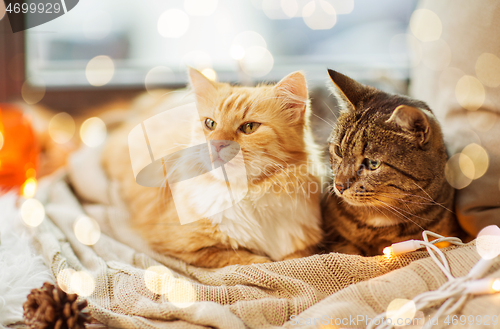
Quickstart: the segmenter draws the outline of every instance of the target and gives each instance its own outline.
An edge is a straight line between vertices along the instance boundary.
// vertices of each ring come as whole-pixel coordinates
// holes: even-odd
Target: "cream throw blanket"
[[[467,186],[457,191],[456,198],[456,212],[461,225],[470,235],[476,235],[484,227],[490,225],[500,225],[500,192],[499,188],[500,166],[500,65],[500,53],[500,1],[439,0],[420,0],[419,7],[433,12],[439,17],[442,31],[439,41],[421,42],[422,61],[413,68],[411,76],[410,96],[426,101],[436,115],[442,126],[446,145],[450,156],[460,153],[468,144],[475,143],[481,145],[488,154],[488,163],[475,159],[475,165],[486,165],[487,169],[483,176],[474,180]],[[460,89],[459,81],[464,78],[477,82],[476,87],[469,86],[467,80],[462,80],[462,86],[468,86]],[[429,22],[423,20],[421,24],[429,26]],[[486,60],[492,57],[497,61]]]
[[[307,319],[328,317],[330,323],[344,320],[343,328],[365,328],[367,323],[351,321],[359,316],[372,318],[385,311],[391,301],[397,298],[410,299],[420,293],[438,288],[447,279],[424,251],[389,260],[383,256],[368,258],[338,254],[318,255],[301,259],[247,266],[231,266],[216,270],[196,268],[176,259],[155,254],[128,227],[126,210],[119,197],[116,183],[108,183],[99,165],[99,149],[84,149],[74,155],[68,168],[42,181],[37,196],[45,206],[46,219],[34,232],[34,246],[40,251],[55,277],[66,268],[87,272],[94,279],[84,289],[96,287],[88,298],[90,310],[95,319],[109,326],[131,328],[141,327],[152,328],[270,328],[281,326],[292,328],[297,324],[312,321]],[[455,276],[464,276],[480,258],[472,242],[464,247],[447,249],[446,254]],[[97,243],[91,247],[80,243],[75,234],[73,227],[75,220],[84,213],[98,221],[102,233]],[[500,308],[500,295],[470,298],[461,312],[468,315],[497,315]],[[159,275],[147,268],[161,265],[170,269],[169,275]],[[500,258],[487,275],[500,277]],[[433,310],[424,310],[425,319]],[[315,324],[303,327],[318,327],[319,319]],[[440,325],[432,328],[446,327],[441,319]]]

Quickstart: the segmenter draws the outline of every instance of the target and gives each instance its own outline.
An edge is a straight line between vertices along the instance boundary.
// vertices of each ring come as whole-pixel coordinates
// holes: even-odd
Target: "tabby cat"
[[[447,156],[440,126],[426,103],[403,96],[389,94],[357,82],[333,70],[328,70],[330,77],[334,84],[333,92],[341,108],[338,120],[329,139],[330,161],[334,176],[331,193],[323,200],[325,243],[329,251],[370,256],[382,253],[383,248],[393,243],[410,239],[421,239],[421,231],[426,230],[449,236],[463,236],[453,213],[454,189],[447,183],[444,172]]]
[[[310,192],[300,187],[319,183],[320,164],[318,151],[313,141],[309,126],[309,103],[306,82],[303,74],[299,72],[292,73],[275,85],[262,85],[255,87],[241,87],[211,81],[194,69],[189,69],[191,87],[200,117],[193,125],[202,125],[204,136],[192,136],[196,145],[206,139],[217,146],[213,150],[218,156],[213,162],[222,161],[231,151],[219,141],[237,142],[241,148],[247,173],[248,193],[239,203],[221,213],[184,225],[180,225],[178,215],[169,189],[142,187],[135,182],[128,153],[127,136],[136,122],[113,133],[103,153],[105,167],[109,176],[120,183],[122,196],[130,208],[132,224],[156,251],[176,257],[196,266],[214,268],[235,264],[248,264],[275,261],[312,254],[314,248],[322,239],[320,200],[320,190]],[[227,186],[223,176],[215,174],[199,180],[196,192],[181,191],[183,209],[189,209],[194,216],[199,216],[204,208],[223,202],[221,194],[207,192],[215,189],[226,190]],[[199,160],[193,158],[193,163],[180,168],[187,171],[197,166]],[[156,112],[168,109],[168,100],[157,105]],[[171,127],[163,127],[165,133],[172,133],[176,128],[173,122]]]

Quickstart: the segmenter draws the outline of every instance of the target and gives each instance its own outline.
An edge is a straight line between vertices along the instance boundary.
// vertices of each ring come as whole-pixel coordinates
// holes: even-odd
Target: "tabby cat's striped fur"
[[[382,253],[383,248],[393,243],[410,239],[420,239],[423,229],[450,236],[461,236],[462,232],[453,213],[454,190],[446,181],[444,172],[447,156],[440,127],[432,112],[425,103],[404,96],[392,95],[361,84],[333,70],[328,71],[335,85],[334,92],[342,108],[338,121],[329,139],[329,150],[334,179],[331,192],[323,202],[325,245],[328,250],[369,256]]]

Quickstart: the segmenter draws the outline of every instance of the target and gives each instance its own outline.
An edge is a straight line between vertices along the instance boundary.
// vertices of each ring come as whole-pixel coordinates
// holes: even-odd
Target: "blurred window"
[[[219,80],[237,81],[275,80],[294,70],[303,69],[310,78],[325,81],[325,67],[358,71],[360,75],[383,71],[405,80],[410,62],[407,49],[407,26],[415,5],[415,0],[224,0],[173,0],[169,1],[147,0],[81,0],[75,8],[59,18],[26,31],[27,76],[33,84],[44,84],[48,87],[123,86],[153,86],[186,83],[186,64],[195,67],[211,78],[217,74]]]

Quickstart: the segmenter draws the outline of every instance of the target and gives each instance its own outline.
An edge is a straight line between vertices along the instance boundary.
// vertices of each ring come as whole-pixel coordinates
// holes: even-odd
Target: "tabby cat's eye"
[[[375,170],[379,168],[381,164],[381,161],[377,160],[375,160],[365,159],[365,163],[366,167],[370,170]]]
[[[217,125],[217,123],[213,120],[208,118],[206,119],[205,120],[205,126],[210,130],[215,130]]]
[[[334,151],[337,156],[341,158],[342,158],[342,152],[341,154],[340,146],[336,144],[334,147]]]
[[[257,129],[261,124],[259,123],[253,122],[249,122],[251,123],[246,123],[239,127],[241,128],[239,128],[243,133],[247,134],[250,134],[256,131]]]

